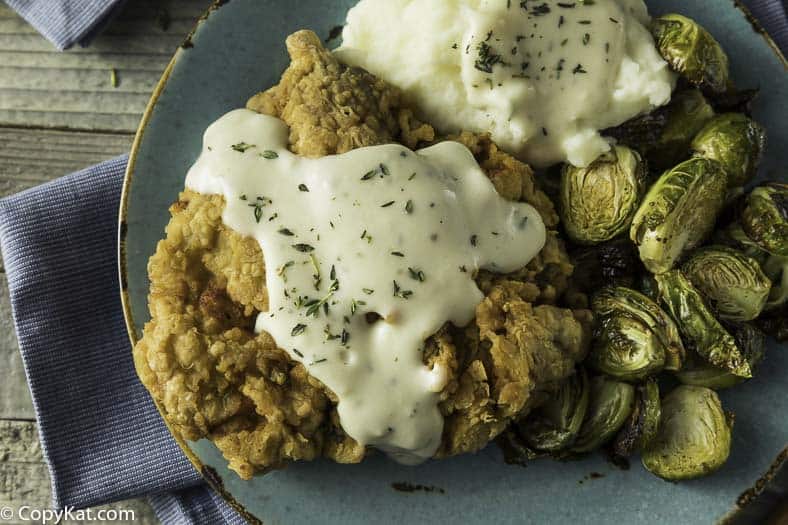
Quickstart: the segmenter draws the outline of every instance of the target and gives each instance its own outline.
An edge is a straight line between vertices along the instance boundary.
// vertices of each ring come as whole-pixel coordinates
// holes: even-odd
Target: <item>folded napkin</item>
[[[166,524],[241,523],[245,521],[201,482],[201,478],[173,440],[135,373],[120,302],[117,269],[117,219],[122,181],[127,158],[123,156],[0,201],[0,239],[19,344],[37,416],[41,441],[53,484],[53,505],[84,507],[115,500],[148,495],[160,519]]]
[[[118,293],[116,236],[117,214],[126,157],[120,157],[0,201],[0,247],[3,252],[17,335],[38,420],[41,441],[52,479],[54,505],[83,507],[125,498],[148,496],[161,521],[167,524],[241,524],[244,520],[201,482],[200,477],[171,438],[156,409],[135,375]],[[83,37],[117,2],[106,0],[5,0],[61,48]],[[747,4],[769,29],[782,49],[788,48],[788,22],[780,0],[750,0]]]
[[[59,49],[64,50],[79,42],[86,45],[106,24],[119,10],[126,0],[5,0],[6,4],[17,12],[32,26]]]

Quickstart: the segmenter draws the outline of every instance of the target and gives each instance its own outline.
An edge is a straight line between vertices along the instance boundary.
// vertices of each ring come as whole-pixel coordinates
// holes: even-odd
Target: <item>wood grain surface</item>
[[[65,52],[59,52],[13,11],[0,1],[0,198],[46,182],[129,151],[138,123],[153,89],[175,50],[209,4],[211,0],[128,0],[126,6],[101,35],[87,47],[76,46]],[[50,506],[50,479],[40,449],[33,410],[17,345],[3,264],[0,257],[0,448],[0,506],[46,508]],[[95,508],[135,510],[135,524],[150,525],[158,522],[146,500],[129,500]],[[18,520],[4,521],[0,523],[22,523]]]

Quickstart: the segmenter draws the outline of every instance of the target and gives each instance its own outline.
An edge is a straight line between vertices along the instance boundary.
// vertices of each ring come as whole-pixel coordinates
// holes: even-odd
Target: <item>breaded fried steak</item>
[[[312,32],[300,31],[286,39],[291,62],[277,86],[251,97],[246,108],[282,119],[289,127],[289,149],[295,154],[315,158],[380,144],[399,143],[411,149],[450,139],[467,146],[502,198],[530,203],[539,213],[548,230],[545,247],[526,267],[506,275],[482,271],[474,278],[485,296],[477,307],[475,320],[463,328],[447,323],[427,340],[423,360],[426,365],[442,364],[450,375],[440,395],[439,410],[445,420],[441,443],[434,456],[439,458],[480,450],[511,423],[525,415],[574,370],[575,363],[584,357],[590,336],[590,312],[555,307],[573,269],[556,231],[558,217],[548,197],[537,188],[531,168],[498,149],[488,136],[469,133],[440,138],[429,124],[418,121],[397,90],[362,69],[341,65]],[[368,451],[343,431],[336,408],[338,397],[286,353],[267,332],[254,332],[256,316],[269,310],[264,257],[257,240],[240,235],[223,224],[224,197],[185,190],[170,208],[171,220],[149,263],[151,320],[145,325],[144,335],[133,351],[139,376],[161,408],[171,428],[186,439],[212,439],[241,478],[285,466],[288,462],[326,457],[341,463],[359,463]]]

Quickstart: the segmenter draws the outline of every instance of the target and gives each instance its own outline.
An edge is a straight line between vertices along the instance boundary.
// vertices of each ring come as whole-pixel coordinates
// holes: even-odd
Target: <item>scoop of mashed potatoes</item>
[[[462,129],[477,132],[490,132],[494,141],[507,151],[536,166],[546,166],[563,160],[582,167],[610,148],[599,132],[668,102],[676,80],[657,51],[647,27],[649,16],[642,0],[437,0],[361,0],[348,14],[341,47],[336,52],[342,61],[362,67],[403,90],[405,97],[442,133],[452,133]]]

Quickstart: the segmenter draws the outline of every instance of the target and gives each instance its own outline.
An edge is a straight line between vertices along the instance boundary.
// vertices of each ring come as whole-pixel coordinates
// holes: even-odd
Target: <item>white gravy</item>
[[[538,212],[529,204],[506,201],[498,195],[468,149],[457,142],[444,142],[415,152],[395,144],[361,148],[347,153],[315,159],[296,156],[287,149],[288,127],[280,120],[240,108],[221,117],[205,131],[202,153],[187,175],[186,186],[198,192],[225,196],[224,223],[238,233],[256,238],[264,254],[270,309],[257,317],[256,330],[269,332],[280,347],[337,395],[341,427],[360,444],[377,447],[403,463],[417,463],[433,455],[440,443],[443,424],[437,405],[439,392],[446,386],[447,370],[423,365],[424,341],[447,321],[461,327],[471,321],[483,296],[472,278],[480,268],[508,273],[525,265],[544,247],[545,229]],[[369,323],[368,315],[381,318]]]

